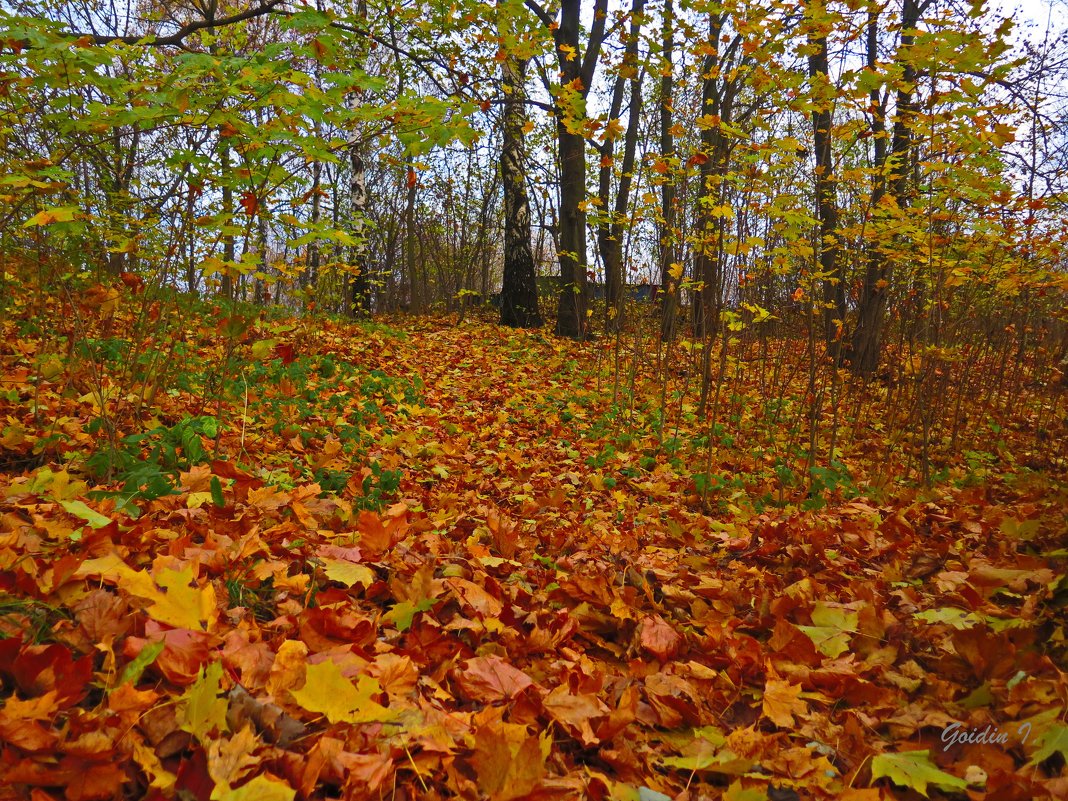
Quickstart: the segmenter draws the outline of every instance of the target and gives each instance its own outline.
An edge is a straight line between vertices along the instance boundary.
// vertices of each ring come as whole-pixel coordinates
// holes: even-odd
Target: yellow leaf
[[[145,776],[149,778],[149,787],[163,791],[169,795],[177,780],[176,775],[166,770],[153,749],[138,738],[133,740],[133,758]]]
[[[212,801],[293,801],[297,792],[283,781],[268,774],[264,774],[254,778],[253,780],[239,788],[226,791],[218,794],[212,793]]]
[[[147,611],[150,616],[157,620],[180,628],[208,630],[217,618],[216,599],[214,588],[210,583],[201,588],[189,586],[194,581],[191,568],[180,571],[166,569],[161,572],[156,582],[166,593],[156,593],[155,602]]]
[[[684,271],[684,264],[676,262],[670,265],[669,270],[669,275],[677,281],[682,279]]]
[[[530,134],[534,130],[535,126],[532,121],[528,120],[522,127],[522,132],[525,134]]]
[[[246,777],[260,762],[260,757],[253,754],[259,744],[251,725],[247,724],[230,739],[218,738],[212,739],[207,745],[208,772],[216,785],[210,798],[217,799],[231,791],[231,786]]]
[[[58,222],[69,222],[73,220],[78,211],[78,207],[58,207],[39,212],[24,223],[22,227],[28,227],[48,225]]]
[[[367,566],[340,559],[324,558],[324,572],[329,579],[343,584],[348,587],[358,584],[366,588],[375,581],[375,573]]]
[[[808,710],[807,704],[799,697],[802,689],[800,685],[790,685],[787,681],[769,678],[766,682],[762,703],[762,711],[775,725],[785,729],[794,726],[794,715],[804,715]]]
[[[381,693],[381,687],[376,679],[363,675],[359,676],[356,686],[345,677],[336,663],[328,660],[316,665],[309,665],[306,672],[306,682],[303,688],[289,692],[299,705],[309,711],[324,714],[330,723],[344,722],[355,723],[388,722],[397,719],[398,713],[380,705],[371,698]]]
[[[74,575],[78,578],[98,575],[102,580],[114,583],[126,593],[153,602],[146,612],[154,619],[175,627],[197,630],[209,630],[217,620],[216,597],[213,586],[209,584],[202,588],[188,586],[193,582],[192,569],[177,571],[164,568],[156,581],[148,572],[133,570],[115,553],[83,562]]]

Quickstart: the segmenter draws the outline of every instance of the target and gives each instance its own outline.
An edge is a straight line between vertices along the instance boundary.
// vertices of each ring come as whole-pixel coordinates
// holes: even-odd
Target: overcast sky
[[[1013,16],[1019,26],[1026,26],[1040,34],[1048,20],[1052,21],[1053,30],[1064,29],[1068,23],[1068,0],[989,0],[991,8],[1001,13]]]

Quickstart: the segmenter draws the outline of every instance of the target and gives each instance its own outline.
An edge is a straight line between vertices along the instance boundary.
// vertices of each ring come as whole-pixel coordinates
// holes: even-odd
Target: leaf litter
[[[123,401],[104,384],[87,393],[84,363],[46,380],[30,366],[45,341],[21,339],[11,319],[3,328],[2,456],[10,465],[0,497],[0,798],[44,799],[566,799],[912,798],[962,794],[989,799],[1066,797],[1065,525],[1066,485],[1054,472],[920,489],[902,484],[879,499],[831,492],[823,506],[749,504],[736,493],[714,508],[698,501],[692,476],[662,447],[663,436],[637,425],[630,441],[610,383],[597,381],[601,343],[574,344],[477,322],[407,321],[403,330],[317,321],[247,335],[237,390],[205,403],[208,381],[156,397],[148,427],[122,416]],[[133,460],[95,480],[86,466],[103,398]],[[233,348],[210,320],[191,332],[191,364],[223,363]],[[738,446],[719,455],[740,467],[748,457]],[[946,742],[944,731],[994,732]]]

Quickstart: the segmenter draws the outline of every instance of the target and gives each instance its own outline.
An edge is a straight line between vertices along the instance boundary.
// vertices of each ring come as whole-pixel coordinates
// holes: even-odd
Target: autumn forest
[[[1068,13],[1037,0],[1018,8],[957,0],[0,0],[0,801],[372,801],[787,801],[791,799],[1026,801],[1068,799]]]

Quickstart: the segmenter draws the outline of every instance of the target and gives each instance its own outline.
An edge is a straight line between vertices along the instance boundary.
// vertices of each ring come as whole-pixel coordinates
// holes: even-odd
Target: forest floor
[[[265,318],[206,306],[178,313],[104,288],[85,300],[27,297],[0,324],[0,799],[493,799],[896,799],[956,797],[1005,800],[1068,798],[1068,541],[1068,475],[1056,449],[1036,452],[1011,425],[994,422],[966,457],[942,460],[931,488],[914,479],[890,426],[892,393],[873,387],[862,413],[842,422],[840,460],[803,472],[805,367],[788,355],[774,408],[746,400],[758,391],[739,380],[709,401],[717,425],[702,422],[684,368],[666,390],[651,377],[655,359],[606,339],[579,345],[544,333],[504,331],[484,319],[416,319],[357,325],[319,319]]]

